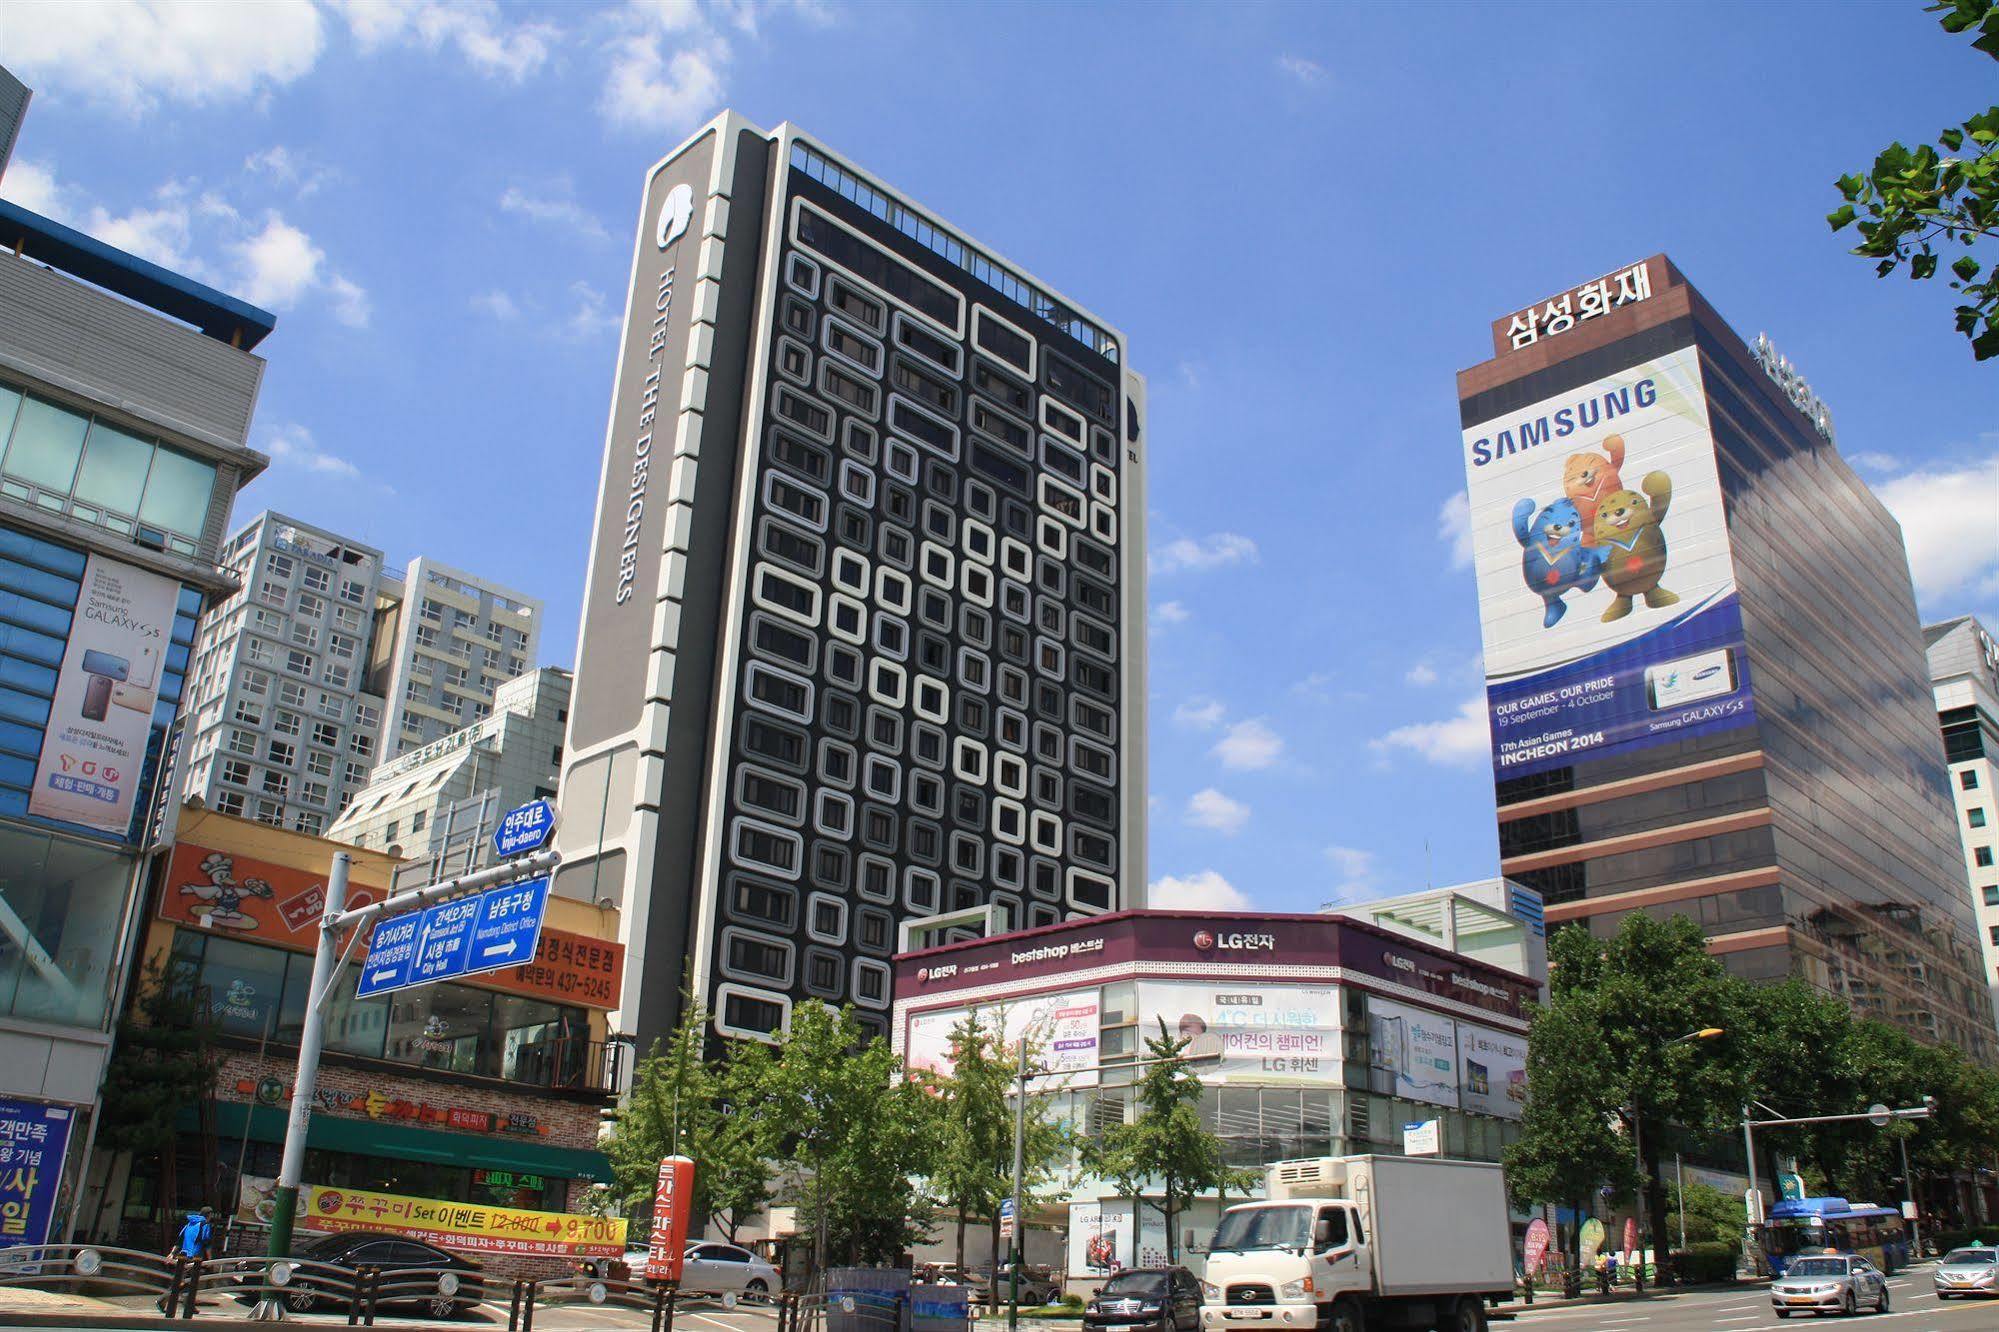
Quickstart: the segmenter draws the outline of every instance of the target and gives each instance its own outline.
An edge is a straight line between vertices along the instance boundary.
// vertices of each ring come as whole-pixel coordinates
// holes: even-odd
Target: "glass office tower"
[[[905,917],[988,911],[1000,930],[1130,906],[1142,891],[1143,727],[1143,381],[1129,370],[1123,336],[788,125],[767,133],[729,113],[703,130],[649,173],[607,442],[565,757],[557,892],[620,906],[629,950],[624,1025],[644,1045],[676,1019],[684,985],[712,1010],[718,1034],[767,1037],[802,999],[856,1004],[866,1024],[886,1032],[893,956]]]
[[[1799,974],[1868,1014],[1992,1059],[1993,1043],[1906,557],[1897,523],[1839,454],[1829,410],[1765,338],[1746,344],[1661,255],[1494,322],[1494,357],[1458,375],[1487,670],[1503,873],[1543,893],[1550,923],[1581,920],[1607,935],[1630,910],[1694,916],[1733,973],[1756,979]]]

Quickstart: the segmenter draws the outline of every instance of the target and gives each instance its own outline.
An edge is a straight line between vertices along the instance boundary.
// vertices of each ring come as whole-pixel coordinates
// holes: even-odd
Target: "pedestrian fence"
[[[536,1312],[564,1306],[632,1309],[648,1315],[651,1332],[672,1332],[676,1306],[737,1307],[738,1296],[681,1291],[663,1284],[578,1277],[502,1281],[460,1268],[346,1267],[299,1259],[244,1255],[201,1260],[102,1245],[43,1245],[0,1249],[0,1288],[23,1287],[97,1297],[147,1296],[165,1317],[182,1320],[268,1304],[275,1313],[344,1312],[348,1326],[373,1326],[379,1312],[410,1311],[441,1319],[488,1301],[507,1301],[509,1332],[533,1332]],[[775,1303],[779,1332],[830,1332],[815,1309],[801,1309],[799,1297],[787,1296]],[[857,1324],[850,1332],[935,1332],[892,1321]]]

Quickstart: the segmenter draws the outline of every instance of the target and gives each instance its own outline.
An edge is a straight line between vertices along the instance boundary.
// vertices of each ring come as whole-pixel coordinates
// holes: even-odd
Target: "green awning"
[[[528,1173],[563,1178],[609,1181],[608,1162],[600,1151],[551,1146],[502,1136],[482,1137],[372,1120],[345,1119],[315,1114],[310,1119],[307,1142],[308,1148]],[[287,1113],[275,1107],[218,1100],[213,1107],[217,1137],[236,1141],[246,1135],[252,1141],[282,1143],[285,1136]],[[194,1107],[185,1107],[179,1112],[178,1125],[185,1133],[200,1131]]]

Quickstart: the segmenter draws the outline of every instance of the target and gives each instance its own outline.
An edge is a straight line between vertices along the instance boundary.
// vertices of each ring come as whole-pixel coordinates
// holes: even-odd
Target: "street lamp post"
[[[1634,1264],[1634,1287],[1637,1293],[1643,1294],[1645,1265],[1643,1256],[1648,1239],[1657,1240],[1653,1233],[1647,1195],[1647,1179],[1642,1147],[1642,1125],[1635,1097],[1626,1105],[1631,1126],[1636,1170],[1639,1177],[1636,1195],[1636,1213],[1640,1234],[1637,1260]],[[1725,1029],[1717,1027],[1703,1027],[1666,1042],[1664,1048],[1692,1042],[1710,1040],[1725,1034]],[[1658,1245],[1654,1243],[1655,1262],[1659,1256]]]
[[[1018,1332],[1019,1277],[1024,1249],[1025,1218],[1020,1207],[1023,1192],[1025,1107],[1029,1081],[1047,1077],[1137,1068],[1176,1062],[1192,1065],[1221,1061],[1221,1053],[1163,1059],[1138,1059],[1030,1073],[1026,1037],[1024,1033],[1020,1043],[1020,1059],[1017,1074],[1014,1155],[1011,1193],[1014,1213],[1014,1233],[1010,1249],[1013,1261],[1010,1289],[1008,1322],[1009,1332]],[[1140,1213],[1135,1208],[1133,1220],[1135,1238],[1141,1224]]]

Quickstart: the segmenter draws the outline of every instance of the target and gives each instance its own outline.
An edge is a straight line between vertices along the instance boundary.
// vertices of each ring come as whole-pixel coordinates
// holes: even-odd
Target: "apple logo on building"
[[[1205,951],[1213,949],[1215,943],[1215,936],[1207,930],[1197,930],[1193,937],[1193,943],[1197,950]]]
[[[657,224],[657,244],[660,249],[667,249],[683,235],[690,223],[693,210],[693,192],[691,184],[683,182],[673,188],[662,203]]]

